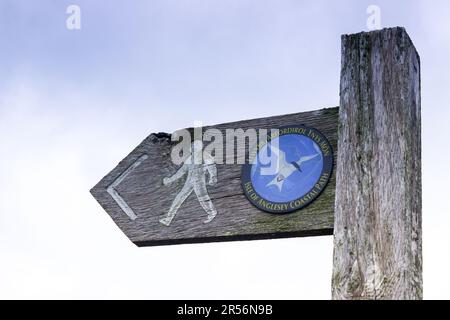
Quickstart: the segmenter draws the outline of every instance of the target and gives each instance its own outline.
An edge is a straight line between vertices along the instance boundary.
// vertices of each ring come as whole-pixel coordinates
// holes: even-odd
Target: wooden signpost
[[[196,129],[189,129],[191,153],[179,163],[173,162],[173,152],[177,143],[169,133],[151,134],[91,190],[92,194],[130,240],[139,246],[326,235],[334,234],[334,263],[332,289],[334,299],[422,299],[421,214],[420,69],[419,57],[404,28],[393,28],[342,37],[342,62],[340,96],[341,106],[308,112],[222,124],[201,129],[201,140],[211,128],[216,134],[215,139],[227,141],[219,153],[225,155],[223,163],[217,161],[217,150],[213,153],[202,152],[204,145],[197,144]],[[245,132],[249,130],[277,129],[267,140],[235,146],[235,138],[227,136],[230,130]],[[263,152],[276,156],[275,172],[264,174]],[[246,165],[236,159],[239,152],[245,154]],[[194,161],[201,154],[202,162]]]

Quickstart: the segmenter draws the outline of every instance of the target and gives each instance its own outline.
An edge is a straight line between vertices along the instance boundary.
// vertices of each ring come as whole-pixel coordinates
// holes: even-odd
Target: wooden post
[[[342,56],[338,147],[334,237],[334,262],[332,284],[332,299],[422,299],[421,188],[421,130],[420,87],[420,58],[404,28],[393,28],[373,32],[342,36]]]

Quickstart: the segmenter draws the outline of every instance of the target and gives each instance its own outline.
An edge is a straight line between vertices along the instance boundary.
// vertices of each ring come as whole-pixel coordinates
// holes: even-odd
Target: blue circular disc
[[[268,137],[267,143],[260,144],[255,157],[250,163],[243,166],[242,175],[242,184],[244,192],[250,202],[263,211],[274,213],[286,213],[298,210],[310,204],[319,196],[326,186],[332,174],[333,160],[332,148],[325,136],[316,129],[304,126],[290,126],[280,128],[278,134]]]

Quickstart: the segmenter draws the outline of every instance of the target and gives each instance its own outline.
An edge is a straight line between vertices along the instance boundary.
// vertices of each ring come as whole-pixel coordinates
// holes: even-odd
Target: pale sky
[[[235,298],[250,299],[327,299],[331,298],[332,237],[327,237],[136,248],[123,234],[89,193],[89,189],[107,173],[150,133],[192,126],[196,119],[211,124],[318,109],[339,105],[340,34],[366,31],[367,8],[371,3],[381,7],[382,27],[405,26],[417,48],[422,60],[423,197],[424,298],[450,298],[450,236],[450,206],[447,199],[449,146],[447,129],[450,118],[450,94],[448,76],[450,72],[450,1],[388,1],[188,0],[123,1],[91,0],[51,1],[0,0],[0,271],[0,299],[31,298],[217,299]],[[68,30],[66,9],[72,3],[81,7],[81,30]]]

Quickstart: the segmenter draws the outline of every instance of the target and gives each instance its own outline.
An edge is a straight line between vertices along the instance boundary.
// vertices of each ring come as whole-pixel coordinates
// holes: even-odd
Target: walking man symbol
[[[206,180],[206,175],[209,175],[208,185],[213,185],[217,183],[217,169],[212,156],[206,152],[202,152],[202,142],[196,139],[191,146],[191,154],[184,162],[174,175],[163,179],[163,184],[167,185],[181,178],[187,173],[187,177],[184,186],[175,198],[167,214],[167,216],[159,220],[162,225],[169,226],[183,202],[188,198],[190,194],[194,191],[200,204],[207,214],[207,218],[203,223],[208,223],[212,221],[217,214],[217,212],[208,194]]]

